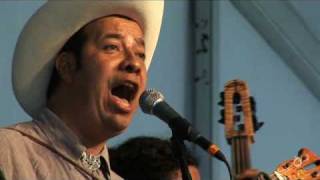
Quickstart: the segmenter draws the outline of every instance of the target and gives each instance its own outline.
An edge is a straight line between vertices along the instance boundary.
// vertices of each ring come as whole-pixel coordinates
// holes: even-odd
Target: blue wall
[[[0,20],[1,24],[0,29],[0,126],[3,126],[18,122],[25,121],[30,119],[19,106],[13,94],[11,80],[11,61],[13,56],[13,52],[15,47],[16,41],[23,26],[27,20],[32,14],[43,2],[39,1],[0,1]]]

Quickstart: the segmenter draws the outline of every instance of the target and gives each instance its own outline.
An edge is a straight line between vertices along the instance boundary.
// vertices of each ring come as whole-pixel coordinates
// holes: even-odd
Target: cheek
[[[87,87],[86,88],[89,94],[96,96],[100,96],[102,95],[104,96],[107,92],[109,87],[108,84],[108,73],[104,71],[101,67],[91,67],[91,69],[89,75],[85,78],[87,78],[85,81]]]
[[[112,70],[112,65],[109,63],[98,63],[92,70],[96,77],[95,77],[97,81],[102,81],[99,83],[106,84],[107,84],[109,80],[113,73]]]
[[[101,88],[105,86],[106,86],[106,74],[98,67],[94,68],[92,68],[91,76],[89,80],[88,80],[91,85],[91,88],[95,89],[97,88]]]
[[[146,88],[148,79],[147,73],[145,69],[142,71],[141,78],[142,91],[143,90]]]

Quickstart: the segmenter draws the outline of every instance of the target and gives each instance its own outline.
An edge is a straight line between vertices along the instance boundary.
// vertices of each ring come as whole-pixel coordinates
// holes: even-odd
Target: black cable
[[[223,161],[226,166],[228,170],[230,180],[233,180],[232,171],[231,172],[231,167],[224,155],[223,154],[218,157],[220,157],[219,160]]]
[[[226,164],[228,171],[230,179],[231,180],[233,180],[231,169],[231,168],[228,162],[226,161],[223,162]]]

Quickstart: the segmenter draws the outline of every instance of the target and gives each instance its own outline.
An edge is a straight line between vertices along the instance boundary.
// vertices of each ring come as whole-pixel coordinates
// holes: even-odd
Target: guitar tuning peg
[[[257,131],[264,125],[264,122],[258,122],[254,124],[254,128],[256,132]]]
[[[225,123],[225,121],[223,117],[222,119],[218,120],[218,123],[223,124]]]
[[[220,115],[223,119],[224,117],[225,110],[223,109],[221,110],[220,111]]]
[[[233,104],[239,104],[240,102],[240,98],[241,100],[240,94],[236,92],[235,94],[234,92],[233,100]]]
[[[218,102],[219,107],[220,106],[224,106],[224,99],[222,99],[222,100]]]
[[[225,94],[223,90],[221,93],[220,91],[220,98],[223,99],[224,99],[224,94]]]
[[[253,112],[256,112],[256,102],[254,98],[255,97],[250,96],[250,100],[251,108]]]
[[[311,173],[311,177],[316,178],[317,177],[319,172],[315,171]]]
[[[241,116],[239,115],[235,115],[234,118],[234,122],[240,122],[241,118]]]
[[[244,131],[245,129],[245,128],[244,124],[238,124],[238,130],[240,131]]]
[[[254,128],[255,131],[258,131],[264,124],[264,122],[258,122],[256,115],[253,114],[252,117]]]
[[[291,163],[289,162],[285,163],[283,166],[282,164],[282,168],[286,169],[289,168]]]
[[[303,147],[302,150],[301,148],[298,152],[298,157],[301,157],[304,151]]]
[[[236,112],[242,112],[242,106],[241,105],[237,105],[236,108]]]
[[[256,104],[256,102],[253,96],[250,96],[250,100],[252,104]]]
[[[224,106],[224,91],[223,91],[221,92],[220,93],[220,101],[218,103],[219,106]]]
[[[256,124],[258,122],[257,118],[255,114],[252,114],[252,119],[254,124]]]

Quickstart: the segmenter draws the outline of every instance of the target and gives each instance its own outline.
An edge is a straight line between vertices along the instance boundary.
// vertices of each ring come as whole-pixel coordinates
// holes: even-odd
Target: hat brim
[[[133,1],[101,1],[49,1],[38,10],[29,20],[24,27],[19,37],[15,50],[12,67],[12,80],[14,92],[17,99],[20,104],[27,113],[33,117],[37,115],[42,108],[46,106],[46,96],[48,84],[50,79],[53,67],[53,58],[71,36],[85,25],[94,20],[106,16],[116,14],[126,16],[137,21],[143,29],[145,38],[145,50],[146,58],[145,63],[148,70],[159,36],[163,13],[164,2],[159,0]]]

